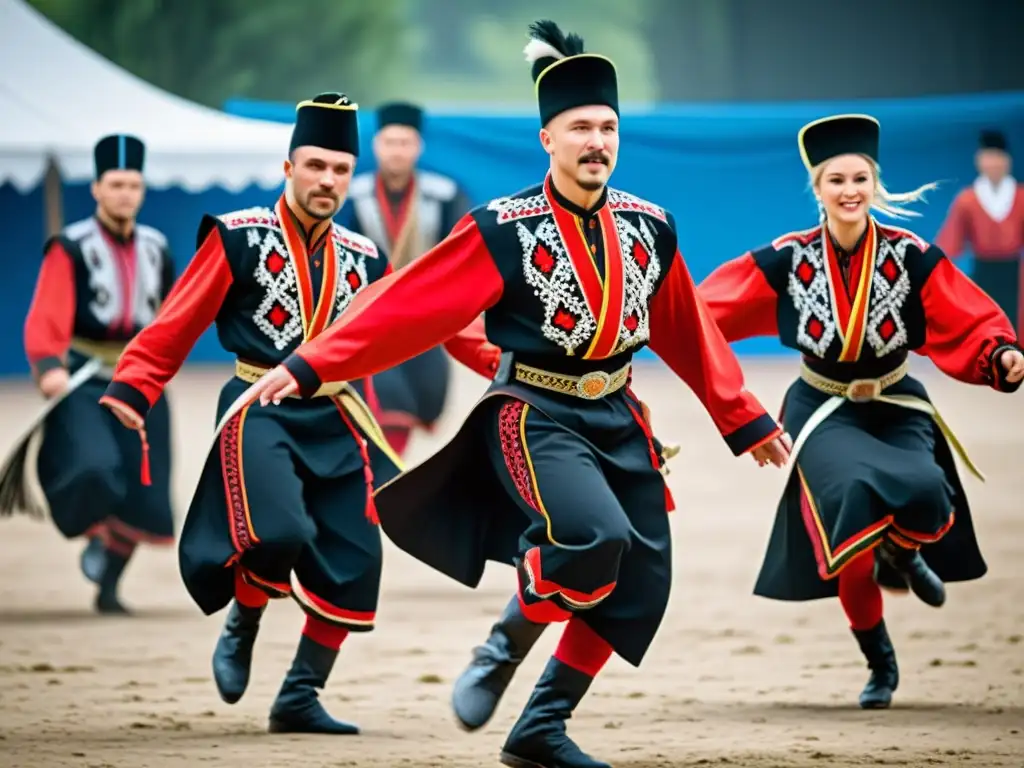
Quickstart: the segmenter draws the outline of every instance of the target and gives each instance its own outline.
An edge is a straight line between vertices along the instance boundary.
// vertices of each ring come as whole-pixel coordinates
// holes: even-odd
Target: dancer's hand
[[[271,403],[277,405],[285,398],[299,391],[299,385],[287,368],[279,365],[261,377],[254,387],[253,394],[258,395],[261,405],[265,406]]]
[[[67,389],[69,382],[69,374],[66,368],[62,367],[57,367],[47,371],[39,377],[38,386],[41,392],[45,398],[51,399],[60,395]]]
[[[133,409],[110,398],[104,397],[100,402],[112,412],[124,426],[130,429],[137,430],[142,429],[144,425],[144,420]]]
[[[1016,383],[1024,379],[1024,354],[1019,350],[1015,349],[1011,349],[1003,352],[1000,357],[1000,362],[1006,373],[1006,381],[1009,383]]]
[[[782,435],[769,442],[758,447],[751,452],[754,459],[760,467],[768,464],[772,464],[777,467],[782,467],[786,465],[792,448],[792,440],[788,434],[784,433]]]

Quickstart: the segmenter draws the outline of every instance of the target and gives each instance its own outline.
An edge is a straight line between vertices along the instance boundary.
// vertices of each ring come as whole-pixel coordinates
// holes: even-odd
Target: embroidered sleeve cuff
[[[320,377],[308,362],[298,354],[291,354],[283,363],[284,367],[288,370],[298,383],[301,396],[307,398],[312,396],[323,385]]]
[[[35,362],[34,366],[37,378],[54,369],[66,367],[64,362],[60,357],[54,356],[49,356],[41,359]]]
[[[110,382],[101,400],[114,400],[128,407],[137,414],[144,421],[148,415],[151,406],[144,394],[135,387],[125,382],[115,380]]]
[[[780,435],[782,431],[778,424],[769,414],[766,413],[728,435],[723,436],[726,443],[735,456],[739,456],[752,450]]]
[[[1018,344],[1010,343],[1002,343],[997,346],[992,353],[990,359],[990,367],[993,379],[992,386],[997,390],[1001,392],[1012,393],[1017,391],[1024,382],[1019,381],[1011,383],[1006,380],[1006,372],[999,359],[1006,350],[1020,350],[1024,351]]]

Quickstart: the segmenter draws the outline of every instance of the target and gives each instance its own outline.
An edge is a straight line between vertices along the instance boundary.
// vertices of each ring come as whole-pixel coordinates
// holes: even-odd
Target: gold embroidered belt
[[[235,375],[248,383],[254,383],[272,369],[269,367],[236,359],[235,366]],[[348,388],[348,382],[324,382],[312,397],[336,397]],[[301,396],[297,393],[288,396],[296,398]]]
[[[74,337],[71,342],[71,349],[87,358],[97,358],[105,365],[109,367],[116,366],[122,353],[127,345],[125,341],[102,341],[86,339],[79,337]]]
[[[824,393],[837,397],[842,397],[854,402],[869,402],[878,399],[884,390],[903,379],[909,371],[909,362],[905,360],[897,368],[877,378],[854,380],[848,383],[832,380],[815,372],[804,363],[801,367],[800,376],[807,384]]]
[[[614,372],[594,371],[578,376],[572,376],[554,373],[515,362],[514,369],[515,380],[540,388],[588,400],[599,399],[624,387],[628,381],[631,368],[629,363]]]
[[[391,447],[371,409],[355,389],[346,382],[324,382],[313,397],[330,397],[336,399],[351,417],[362,432],[400,471],[404,471],[404,463]],[[235,368],[236,377],[251,384],[256,382],[272,368],[236,359]],[[289,397],[300,397],[297,393]]]
[[[909,363],[905,360],[900,366],[876,379],[860,379],[846,383],[833,380],[816,373],[805,364],[801,366],[801,377],[807,384],[831,397],[819,406],[807,420],[793,444],[789,460],[794,461],[811,433],[846,401],[857,403],[880,402],[921,412],[931,417],[953,450],[972,474],[984,482],[984,475],[967,454],[966,450],[949,426],[931,403],[917,396],[906,394],[885,395],[884,390],[901,380],[908,374]]]

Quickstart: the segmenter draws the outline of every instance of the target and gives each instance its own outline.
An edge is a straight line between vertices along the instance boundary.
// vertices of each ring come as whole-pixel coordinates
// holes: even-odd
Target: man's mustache
[[[610,164],[610,157],[600,152],[595,152],[582,156],[579,161],[579,164],[584,164],[592,162],[596,162],[608,165]]]

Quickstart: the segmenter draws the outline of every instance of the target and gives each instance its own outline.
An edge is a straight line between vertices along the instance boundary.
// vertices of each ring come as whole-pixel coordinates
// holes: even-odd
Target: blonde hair
[[[880,167],[876,161],[865,155],[857,155],[868,162],[872,170],[875,179],[874,198],[870,208],[888,217],[897,219],[922,216],[919,212],[902,207],[903,203],[926,202],[925,197],[926,193],[938,189],[939,182],[930,182],[908,192],[898,193],[889,191],[882,182]],[[826,165],[833,157],[810,169],[810,183],[812,191],[819,186]],[[815,193],[820,215],[824,218],[825,212],[817,193]]]

